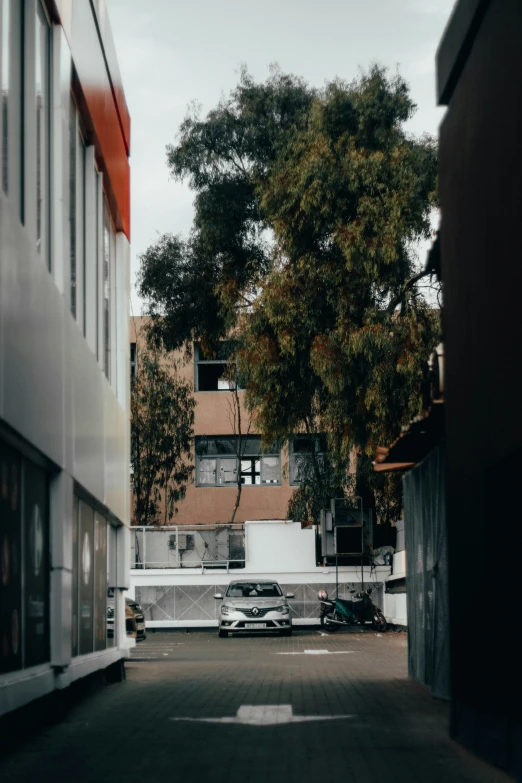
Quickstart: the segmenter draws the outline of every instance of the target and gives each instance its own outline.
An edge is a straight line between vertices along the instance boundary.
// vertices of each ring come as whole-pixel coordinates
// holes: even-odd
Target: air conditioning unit
[[[243,531],[236,533],[231,532],[229,535],[229,560],[240,563],[245,560],[245,537]]]
[[[331,500],[331,511],[335,527],[342,526],[357,526],[361,527],[363,525],[362,498],[336,498]]]
[[[194,549],[194,535],[188,534],[178,534],[178,547],[179,551],[188,551]]]
[[[336,526],[335,531],[335,553],[338,555],[345,555],[349,556],[360,555],[364,552],[363,531],[362,526],[356,526],[347,525],[343,526]]]

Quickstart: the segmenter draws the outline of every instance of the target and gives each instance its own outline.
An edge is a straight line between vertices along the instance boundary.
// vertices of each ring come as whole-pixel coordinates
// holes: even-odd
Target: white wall
[[[390,593],[384,593],[384,606],[383,608],[384,614],[388,622],[396,625],[407,626],[407,597],[406,593],[398,593],[394,594]]]
[[[393,555],[393,559],[392,572],[393,576],[406,575],[406,550],[401,551],[397,552]]]
[[[316,566],[315,543],[315,528],[302,529],[300,523],[289,521],[271,521],[269,522],[245,522],[246,563],[245,573],[309,572],[315,570]]]
[[[390,623],[398,625],[407,626],[407,597],[406,593],[384,593],[384,606],[383,610],[386,618]],[[393,562],[392,573],[387,580],[387,584],[392,585],[394,581],[405,578],[406,576],[406,554],[405,550],[401,550],[393,555]]]

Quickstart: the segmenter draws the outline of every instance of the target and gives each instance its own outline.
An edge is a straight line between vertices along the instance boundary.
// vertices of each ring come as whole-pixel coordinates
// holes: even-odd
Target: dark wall
[[[447,502],[453,710],[452,734],[475,751],[522,778],[522,659],[520,599],[522,544],[522,388],[520,383],[522,351],[522,3],[518,0],[490,0],[452,94],[440,136],[441,257],[445,299],[444,328],[446,366]]]

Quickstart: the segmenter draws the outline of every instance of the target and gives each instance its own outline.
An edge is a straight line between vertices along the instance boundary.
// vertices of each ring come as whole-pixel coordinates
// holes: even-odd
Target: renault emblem
[[[256,607],[253,607],[252,610],[252,614],[253,616],[257,616],[258,615],[260,610]]]

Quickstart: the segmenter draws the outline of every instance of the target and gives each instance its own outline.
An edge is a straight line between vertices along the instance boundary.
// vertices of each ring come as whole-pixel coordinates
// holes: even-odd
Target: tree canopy
[[[236,89],[203,119],[194,111],[184,121],[176,144],[168,147],[168,164],[174,177],[188,181],[195,193],[195,217],[191,237],[165,236],[143,255],[139,289],[154,317],[153,335],[171,350],[197,339],[210,347],[234,331],[239,343],[238,363],[246,384],[246,399],[265,442],[287,439],[300,430],[329,433],[332,458],[337,466],[346,466],[355,448],[360,457],[359,476],[378,494],[396,486],[388,479],[372,477],[367,467],[377,445],[396,438],[403,424],[420,412],[422,383],[426,361],[438,337],[438,313],[427,304],[419,287],[416,242],[431,235],[431,210],[436,204],[437,149],[431,137],[413,138],[403,127],[415,109],[405,80],[375,66],[351,83],[336,80],[317,90],[298,78],[273,69],[265,83],[256,83],[244,69]],[[397,504],[388,497],[382,508],[395,509]]]

